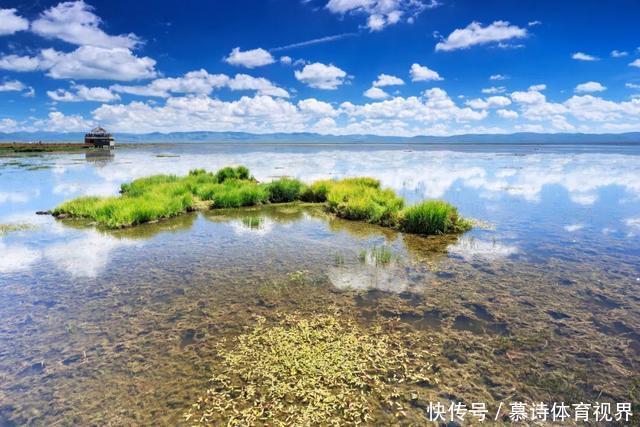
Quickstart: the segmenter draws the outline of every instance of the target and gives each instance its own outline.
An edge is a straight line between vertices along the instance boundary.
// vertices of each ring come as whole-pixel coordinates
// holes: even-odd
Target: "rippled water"
[[[441,384],[429,390],[435,400],[485,401],[492,404],[506,399],[584,401],[632,401],[640,368],[640,147],[466,146],[314,146],[161,144],[119,146],[112,157],[66,154],[0,158],[0,224],[28,225],[27,229],[4,233],[0,238],[0,425],[64,425],[177,423],[188,406],[205,390],[213,368],[214,343],[224,337],[232,338],[253,324],[256,315],[271,317],[284,312],[317,313],[332,308],[366,325],[386,317],[434,339]],[[260,181],[287,174],[307,181],[369,174],[413,201],[426,198],[443,198],[458,206],[462,214],[487,223],[462,236],[424,238],[399,234],[379,227],[335,219],[316,207],[288,205],[194,214],[127,230],[105,232],[75,221],[61,222],[34,212],[51,208],[61,201],[84,194],[115,195],[121,182],[156,173],[184,174],[193,168],[217,169],[230,164],[245,164]],[[377,263],[370,253],[381,246],[393,252],[389,262]]]

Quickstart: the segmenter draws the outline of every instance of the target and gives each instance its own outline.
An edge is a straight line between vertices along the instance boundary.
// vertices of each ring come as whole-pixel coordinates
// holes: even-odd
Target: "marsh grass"
[[[456,208],[450,204],[446,202],[438,200],[430,200],[405,208],[401,213],[401,217],[400,226],[401,230],[409,233],[422,234],[440,234],[465,231],[471,228],[470,222],[464,220],[460,217]]]
[[[266,185],[269,195],[269,200],[273,203],[283,203],[292,202],[300,199],[305,187],[305,186],[300,180],[283,177]]]
[[[379,181],[369,178],[349,178],[334,183],[330,188],[327,194],[327,203],[328,209],[340,217],[352,220],[360,220],[371,223],[386,226],[396,226],[398,218],[398,214],[404,205],[404,200],[398,196],[390,189],[381,189]]]
[[[352,321],[330,315],[302,316],[294,314],[285,316],[276,325],[269,325],[261,317],[253,329],[235,338],[233,347],[219,346],[218,354],[221,360],[211,381],[211,386],[185,415],[187,421],[199,424],[226,425],[339,425],[375,422],[371,414],[380,403],[394,410],[394,403],[399,396],[396,387],[411,384],[425,385],[434,382],[430,354],[411,350],[403,345],[403,340],[377,327],[365,329]]]
[[[201,169],[191,170],[187,176],[157,175],[138,179],[121,185],[121,197],[83,197],[63,203],[53,210],[52,214],[58,217],[86,218],[109,228],[120,228],[171,217],[192,210],[247,207],[270,203],[283,203],[302,201],[325,204],[327,210],[341,218],[366,222],[418,234],[437,234],[461,232],[470,228],[470,223],[460,218],[455,207],[440,201],[428,201],[404,209],[404,200],[393,191],[381,187],[380,181],[367,177],[348,178],[340,180],[319,180],[308,186],[294,178],[282,178],[263,184],[257,182],[246,167],[240,166],[235,168],[226,167],[214,173]]]
[[[387,246],[374,246],[368,250],[364,249],[359,253],[358,258],[359,261],[364,264],[366,263],[371,264],[377,266],[384,266],[389,265],[392,261],[394,257],[393,251]]]
[[[172,175],[158,175],[137,179],[121,186],[121,196],[104,198],[92,197],[81,197],[61,204],[52,211],[53,215],[60,217],[86,218],[109,228],[120,228],[171,217],[199,208],[232,208],[257,205],[269,201],[269,193],[266,187],[257,183],[250,174],[247,168],[241,166],[236,168],[226,167],[213,174],[202,169],[191,170],[185,178]]]
[[[376,265],[386,265],[390,263],[392,259],[393,255],[391,249],[386,246],[379,246],[381,247],[374,246],[370,252],[371,256],[374,261]]]
[[[315,203],[323,203],[327,201],[327,196],[335,181],[327,180],[319,180],[306,187],[301,195],[301,200],[308,202]]]

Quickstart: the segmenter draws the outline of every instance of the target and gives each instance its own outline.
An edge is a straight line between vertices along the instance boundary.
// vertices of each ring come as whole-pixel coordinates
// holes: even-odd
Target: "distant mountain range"
[[[459,143],[539,143],[562,144],[640,144],[640,132],[613,134],[551,133],[476,134],[469,134],[449,136],[433,136],[393,137],[370,135],[323,135],[312,133],[284,133],[256,134],[241,132],[217,132],[199,131],[195,132],[148,133],[144,134],[120,133],[115,134],[116,142],[143,143],[161,142],[170,143],[278,143]],[[31,142],[44,141],[48,142],[59,141],[64,142],[83,141],[85,134],[76,132],[69,133],[57,132],[26,132],[4,133],[0,132],[0,141],[7,142]]]

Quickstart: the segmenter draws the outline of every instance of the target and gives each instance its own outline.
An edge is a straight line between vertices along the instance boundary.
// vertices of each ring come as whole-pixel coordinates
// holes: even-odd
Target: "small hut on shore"
[[[112,135],[103,128],[98,126],[85,135],[85,139],[84,140],[85,144],[90,144],[98,148],[113,148],[115,144],[115,141]]]

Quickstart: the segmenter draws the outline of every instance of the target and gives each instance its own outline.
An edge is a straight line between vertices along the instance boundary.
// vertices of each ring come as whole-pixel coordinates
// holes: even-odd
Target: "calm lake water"
[[[440,382],[425,392],[435,401],[485,402],[492,405],[502,401],[638,402],[640,362],[640,146],[455,146],[142,144],[118,146],[112,157],[81,153],[0,157],[0,223],[27,226],[0,236],[0,425],[178,424],[191,403],[202,394],[215,367],[214,343],[223,338],[232,339],[254,323],[256,314],[271,319],[283,313],[339,312],[367,326],[384,317],[431,338]],[[216,169],[244,163],[261,182],[285,175],[307,180],[369,175],[403,195],[409,203],[426,198],[440,198],[455,204],[463,215],[486,223],[461,236],[431,237],[408,236],[374,226],[335,219],[318,208],[289,205],[193,214],[131,229],[108,232],[75,222],[34,214],[80,195],[116,195],[122,182],[157,173],[185,174],[192,168]],[[383,246],[394,253],[391,261],[381,266],[366,254]]]

